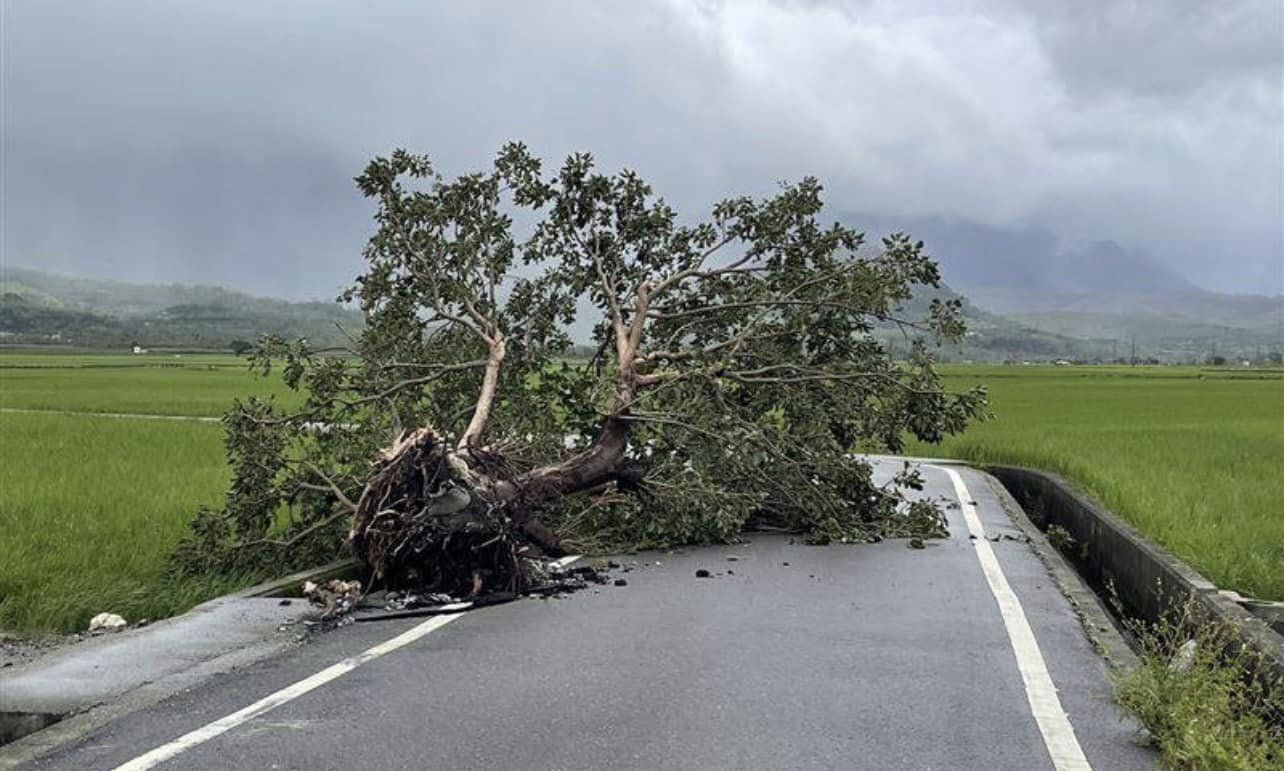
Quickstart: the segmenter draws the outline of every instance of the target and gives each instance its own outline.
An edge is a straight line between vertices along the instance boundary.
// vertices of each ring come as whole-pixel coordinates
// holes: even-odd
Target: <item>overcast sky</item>
[[[499,3],[225,0],[219,2],[0,0],[3,11],[3,259],[13,264],[131,280],[212,282],[291,297],[329,297],[358,273],[371,212],[350,181],[370,157],[400,146],[427,153],[448,173],[482,167],[505,140],[519,137],[552,163],[571,150],[591,150],[608,168],[635,167],[676,205],[701,208],[728,194],[769,192],[777,180],[818,175],[836,208],[892,216],[937,216],[1008,228],[1044,228],[1066,240],[1112,239],[1147,254],[1210,290],[1284,292],[1284,54],[1279,0],[828,2],[657,0]]]

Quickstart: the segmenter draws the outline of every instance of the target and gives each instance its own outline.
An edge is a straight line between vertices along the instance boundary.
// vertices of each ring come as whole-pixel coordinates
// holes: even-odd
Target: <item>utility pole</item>
[[[1131,345],[1130,366],[1136,366],[1137,362],[1135,333],[1131,337]]]

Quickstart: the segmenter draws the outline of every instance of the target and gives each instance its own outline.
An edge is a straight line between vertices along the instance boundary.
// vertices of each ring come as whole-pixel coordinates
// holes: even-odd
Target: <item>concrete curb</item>
[[[1066,530],[1076,546],[1066,555],[1099,594],[1116,597],[1125,614],[1153,623],[1193,601],[1203,613],[1235,630],[1242,644],[1258,653],[1265,671],[1259,673],[1284,688],[1284,638],[1265,621],[1234,600],[1236,594],[1220,590],[1211,581],[1151,541],[1076,486],[1056,474],[1020,467],[991,465],[985,469],[1002,483],[1024,510],[1044,530],[1054,525]],[[1245,605],[1270,611],[1275,604],[1244,600]]]
[[[1048,540],[1045,534],[1028,517],[1026,513],[999,480],[990,473],[981,472],[1010,518],[1027,538],[1031,548],[1043,564],[1078,617],[1087,638],[1114,672],[1126,672],[1139,665],[1139,659],[1126,638],[1126,631],[1121,628],[1097,593],[1090,588],[1071,563]]]
[[[0,675],[0,749],[0,771],[28,763],[78,741],[105,724],[195,686],[215,676],[274,656],[299,644],[298,632],[282,633],[279,629],[312,614],[305,601],[274,598],[298,597],[298,587],[306,580],[321,581],[353,573],[356,562],[344,560],[270,581],[202,603],[187,613],[141,628],[105,635],[48,654]]]

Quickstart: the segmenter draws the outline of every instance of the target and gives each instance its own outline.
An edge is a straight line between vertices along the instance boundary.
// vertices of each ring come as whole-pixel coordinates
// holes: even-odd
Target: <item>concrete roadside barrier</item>
[[[1235,630],[1240,642],[1258,653],[1264,670],[1260,674],[1284,689],[1284,618],[1280,604],[1241,597],[1233,592],[1221,590],[1207,578],[1146,537],[1079,488],[1056,474],[1022,467],[990,466],[986,470],[998,479],[1040,529],[1058,528],[1069,537],[1060,549],[1093,588],[1126,616],[1153,623],[1177,613],[1192,602],[1196,611]]]

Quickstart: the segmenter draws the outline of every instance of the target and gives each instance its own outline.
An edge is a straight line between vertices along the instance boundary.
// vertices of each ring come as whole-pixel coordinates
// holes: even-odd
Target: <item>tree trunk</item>
[[[587,450],[558,464],[536,468],[512,479],[498,482],[495,489],[497,499],[505,501],[513,500],[538,503],[595,488],[614,480],[620,469],[629,436],[630,423],[621,417],[613,416],[607,419],[597,439]]]
[[[505,339],[497,333],[491,342],[481,388],[472,418],[464,433],[460,438],[457,449],[462,450],[479,444],[481,435],[485,427],[492,409],[498,386],[500,368],[506,353]]]

